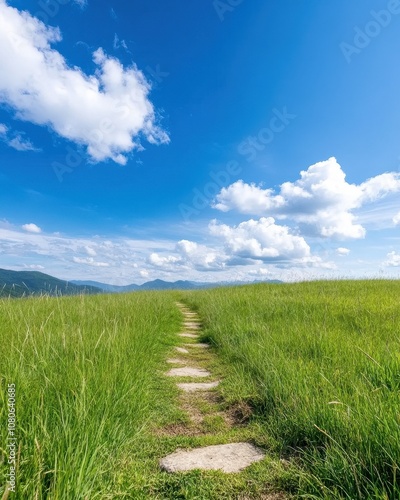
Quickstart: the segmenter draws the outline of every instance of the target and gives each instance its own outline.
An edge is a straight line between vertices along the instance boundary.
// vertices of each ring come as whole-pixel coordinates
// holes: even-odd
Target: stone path
[[[207,416],[209,418],[219,419],[226,425],[232,427],[235,422],[226,414],[215,410],[215,402],[219,397],[215,391],[221,381],[213,379],[212,373],[198,364],[205,359],[209,359],[212,354],[209,350],[210,345],[199,341],[201,332],[201,323],[197,314],[182,304],[177,304],[184,316],[183,331],[178,335],[188,343],[175,347],[175,351],[186,356],[167,359],[168,363],[174,365],[186,365],[172,368],[167,372],[165,376],[177,378],[177,387],[182,391],[181,402],[182,409],[186,411],[193,425],[192,435],[199,434],[199,425],[203,422],[204,418],[200,409],[203,405],[214,408]],[[262,460],[265,456],[264,452],[251,444],[244,442],[209,446],[188,450],[178,450],[160,460],[160,467],[164,470],[171,473],[188,471],[196,469],[209,470],[220,470],[226,473],[239,472],[253,463]],[[189,379],[210,378],[208,382],[193,382]],[[182,430],[184,435],[190,435],[191,426]],[[176,425],[173,431],[176,435]]]
[[[167,374],[167,376],[188,377],[207,377],[211,375],[211,373],[206,370],[199,368],[190,367],[187,367],[183,368],[174,368],[170,370]]]
[[[185,392],[193,392],[202,391],[215,388],[219,385],[219,381],[214,381],[216,382],[204,383],[178,383],[177,386]]]
[[[188,451],[178,451],[161,460],[160,464],[163,469],[169,472],[189,471],[194,469],[215,470],[220,470],[227,473],[239,472],[253,463],[264,459],[264,453],[249,443],[231,443],[233,444],[215,445]]]

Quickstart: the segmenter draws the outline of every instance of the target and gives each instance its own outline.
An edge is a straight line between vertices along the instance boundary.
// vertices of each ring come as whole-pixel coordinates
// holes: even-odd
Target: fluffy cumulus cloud
[[[186,240],[181,240],[176,244],[172,254],[160,255],[159,253],[152,253],[148,259],[148,263],[158,268],[170,271],[179,270],[179,269],[188,271],[192,269],[199,271],[212,271],[223,270],[229,258],[221,249],[207,247],[206,245],[199,244],[195,242]]]
[[[338,255],[343,256],[349,255],[350,251],[348,248],[340,247],[338,249],[337,247],[337,251],[336,249]]]
[[[221,224],[216,221],[212,221],[210,225],[211,234],[222,239],[227,253],[232,256],[244,259],[254,259],[264,261],[305,261],[310,259],[311,255],[310,248],[303,237],[291,233],[288,227],[275,224],[275,220],[271,217],[258,220],[249,220],[232,227],[225,224]]]
[[[148,97],[150,87],[143,74],[135,65],[125,69],[118,59],[107,56],[101,48],[94,52],[93,59],[97,68],[95,74],[87,75],[79,68],[70,66],[60,52],[51,47],[62,39],[59,29],[47,26],[27,12],[18,10],[8,5],[5,0],[0,0],[0,63],[2,70],[0,74],[0,101],[14,109],[17,118],[51,128],[60,136],[85,147],[93,161],[111,160],[124,165],[131,151],[142,148],[140,141],[143,137],[152,144],[168,143],[169,137],[158,125],[154,108]]]
[[[387,260],[383,264],[389,267],[400,267],[400,254],[399,254],[394,251],[387,253]]]
[[[29,224],[24,224],[22,227],[23,230],[28,232],[38,234],[42,232],[41,228],[35,224],[33,223],[27,223]]]
[[[351,184],[346,181],[346,175],[334,157],[329,160],[317,163],[300,173],[300,179],[294,182],[286,182],[281,185],[279,190],[265,189],[259,185],[243,183],[242,179],[221,190],[213,204],[214,208],[224,212],[235,210],[243,214],[249,214],[261,216],[273,216],[279,219],[286,219],[296,222],[308,231],[323,237],[356,239],[363,238],[366,233],[365,227],[358,223],[354,211],[365,205],[375,202],[390,194],[400,192],[400,173],[385,173],[367,180],[360,184]]]

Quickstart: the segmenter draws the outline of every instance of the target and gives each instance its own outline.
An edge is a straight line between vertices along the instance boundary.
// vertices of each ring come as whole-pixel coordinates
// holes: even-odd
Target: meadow
[[[186,294],[188,303],[197,310],[204,321],[206,338],[214,345],[229,374],[223,385],[224,396],[229,401],[246,401],[253,409],[253,417],[259,421],[263,432],[270,439],[271,447],[300,466],[298,492],[312,498],[381,499],[400,499],[400,413],[399,409],[400,371],[400,283],[396,281],[341,281],[272,285],[259,285]]]
[[[41,500],[139,498],[180,499],[261,498],[265,488],[285,492],[285,498],[364,499],[393,500],[400,498],[400,422],[399,401],[400,379],[400,283],[396,281],[345,281],[289,284],[265,284],[199,291],[165,292],[144,292],[127,294],[49,298],[4,299],[0,301],[0,455],[0,495],[3,491],[7,470],[7,384],[15,383],[17,420],[17,498]],[[208,432],[196,435],[167,435],[158,431],[168,425],[185,423],[185,416],[178,406],[178,392],[171,380],[165,377],[167,355],[177,343],[182,317],[175,303],[179,299],[198,312],[203,322],[202,339],[213,344],[215,370],[222,379],[220,390],[224,398],[224,408],[248,408],[245,425],[230,430],[209,422]],[[266,449],[268,459],[235,476],[212,472],[170,475],[159,470],[158,459],[176,449],[228,442],[247,439]]]
[[[130,450],[135,450],[143,430],[153,419],[163,396],[155,375],[165,357],[165,352],[173,342],[181,318],[170,296],[153,293],[140,294],[19,299],[0,301],[0,334],[1,424],[0,445],[5,456],[6,430],[6,403],[7,385],[12,382],[16,387],[17,440],[19,448],[17,463],[18,488],[16,498],[27,499],[77,499],[116,498],[129,487],[120,483],[121,472]],[[3,463],[1,485],[8,467]]]

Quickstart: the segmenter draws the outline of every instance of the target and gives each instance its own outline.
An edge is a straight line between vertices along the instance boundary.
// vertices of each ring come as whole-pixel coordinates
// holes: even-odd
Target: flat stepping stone
[[[169,358],[171,359],[167,359],[167,363],[174,364],[182,364],[186,365],[187,363],[186,361],[178,358]]]
[[[211,373],[204,369],[199,368],[187,367],[189,366],[182,368],[174,368],[170,370],[167,374],[167,376],[184,377],[194,377],[198,378],[203,377],[207,377],[211,375]]]
[[[215,388],[219,385],[219,381],[215,381],[217,382],[203,383],[181,383],[177,384],[178,388],[182,389],[185,392],[191,392],[204,391]]]
[[[194,343],[192,344],[184,344],[186,348],[187,347],[194,347],[206,349],[210,347],[210,345],[205,343]]]
[[[179,334],[180,337],[191,338],[195,339],[199,338],[199,335],[188,333],[183,333]]]
[[[184,326],[190,328],[200,328],[200,322],[184,322]]]
[[[180,353],[183,354],[189,354],[189,351],[185,348],[179,347],[175,347],[175,350]]]
[[[160,461],[160,465],[163,470],[171,473],[189,471],[197,469],[206,470],[220,470],[226,473],[234,473],[239,472],[252,464],[261,460],[265,457],[264,453],[253,445],[249,443],[233,443],[224,445],[216,445],[195,449],[188,451],[178,451],[164,458]]]

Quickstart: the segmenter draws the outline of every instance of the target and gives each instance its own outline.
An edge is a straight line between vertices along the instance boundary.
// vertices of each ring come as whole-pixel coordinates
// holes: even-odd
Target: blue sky
[[[400,0],[308,1],[215,0],[118,2],[98,0],[0,0],[0,183],[0,267],[19,270],[36,269],[66,279],[93,279],[117,284],[138,283],[152,279],[192,279],[198,281],[383,276],[398,277],[400,266],[400,145],[400,73],[398,62],[400,35]]]

